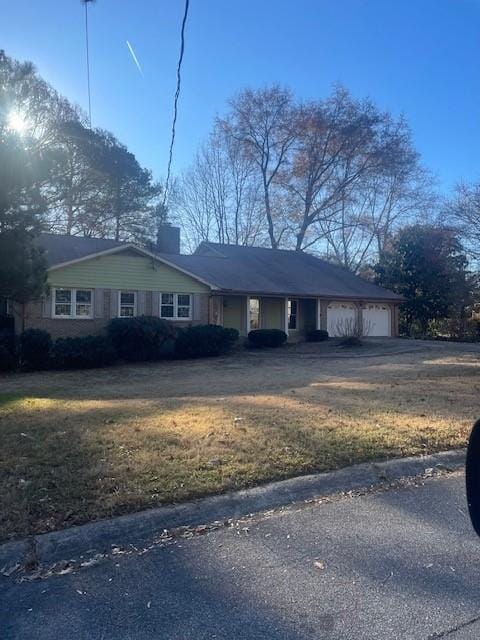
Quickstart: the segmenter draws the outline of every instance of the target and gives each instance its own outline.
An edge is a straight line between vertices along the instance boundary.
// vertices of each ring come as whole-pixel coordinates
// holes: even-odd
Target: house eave
[[[394,297],[386,297],[359,295],[332,294],[314,293],[302,293],[289,291],[279,292],[249,290],[217,289],[214,295],[236,295],[245,296],[243,295],[270,297],[310,298],[312,299],[321,298],[327,300],[345,300],[370,301],[396,303],[400,304],[406,300],[404,296]]]

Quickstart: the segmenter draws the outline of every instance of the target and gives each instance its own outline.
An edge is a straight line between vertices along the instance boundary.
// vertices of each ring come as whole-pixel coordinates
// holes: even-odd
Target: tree
[[[21,304],[22,330],[24,330],[25,318],[25,306],[29,301],[39,299],[47,289],[47,279],[46,262],[43,252],[36,244],[32,233],[20,228],[3,230],[0,234],[0,297]]]
[[[389,249],[385,251],[375,269],[377,283],[405,296],[407,301],[401,306],[405,327],[408,333],[417,326],[424,335],[430,320],[448,317],[462,317],[466,305],[470,304],[473,281],[467,270],[467,260],[460,242],[454,231],[448,228],[425,225],[414,225],[401,229],[396,235]]]
[[[179,217],[196,241],[213,238],[219,242],[269,244],[272,248],[285,247],[313,251],[332,259],[355,272],[376,258],[395,231],[403,224],[413,222],[432,206],[432,187],[428,176],[419,163],[419,158],[413,146],[411,132],[403,117],[394,118],[369,101],[354,99],[347,90],[339,86],[326,98],[299,103],[287,89],[275,86],[258,90],[245,90],[230,101],[230,109],[224,118],[217,119],[212,134],[199,150],[192,168],[179,180],[180,198]]]
[[[337,87],[329,98],[310,102],[299,109],[297,139],[292,156],[291,169],[285,176],[285,186],[293,193],[296,205],[294,213],[296,249],[300,250],[321,243],[331,250],[337,261],[355,272],[376,243],[379,251],[385,237],[393,230],[393,224],[413,202],[406,194],[411,193],[414,176],[419,173],[418,155],[413,148],[410,131],[403,118],[396,120],[388,112],[381,112],[370,100],[356,100],[343,87]]]
[[[187,243],[192,249],[204,240],[245,245],[263,244],[266,237],[263,210],[261,203],[261,190],[252,161],[241,152],[240,144],[232,138],[225,135],[218,125],[196,154],[192,167],[183,174],[174,187],[173,208],[185,232]]]
[[[476,259],[480,259],[480,183],[470,185],[465,183],[461,183],[456,186],[454,197],[446,203],[445,214],[448,221],[455,226],[463,239],[470,255]]]
[[[42,190],[42,186],[51,174],[52,164],[52,156],[39,142],[27,124],[23,125],[23,116],[15,100],[15,95],[8,80],[15,78],[15,88],[22,87],[27,94],[33,84],[32,77],[33,71],[30,65],[12,64],[0,51],[0,297],[20,303],[23,309],[28,301],[39,297],[44,291],[46,284],[46,267],[41,250],[35,245],[34,238],[41,228],[45,213],[46,203]],[[22,104],[26,105],[28,100],[24,99]],[[18,95],[24,96],[21,90]]]
[[[103,228],[103,234],[118,240],[134,240],[145,241],[151,238],[154,232],[151,214],[156,209],[161,191],[160,185],[153,182],[151,172],[141,167],[134,155],[110,133],[98,130],[94,133],[96,137],[95,152],[95,167],[103,181],[102,192],[99,196],[96,208],[93,212],[90,228],[86,220],[83,232],[88,236],[99,223]]]
[[[288,162],[289,154],[295,141],[295,109],[291,92],[278,86],[257,90],[246,89],[231,100],[229,113],[222,119],[218,119],[218,124],[226,134],[239,144],[239,148],[246,158],[250,160],[256,168],[261,185],[264,209],[267,223],[269,240],[272,248],[278,247],[288,227],[284,217],[283,199],[276,189],[277,181],[280,172]]]
[[[155,237],[158,214],[158,198],[161,191],[160,185],[154,182],[150,172],[140,166],[134,155],[109,132],[89,129],[86,116],[37,75],[32,64],[16,62],[0,51],[0,106],[4,127],[0,160],[5,174],[0,177],[0,200],[13,176],[12,162],[17,163],[19,170],[24,164],[24,176],[16,170],[14,179],[30,181],[30,190],[42,204],[44,227],[55,232],[144,241]],[[15,153],[8,146],[7,135],[21,138],[22,143]],[[24,186],[22,210],[27,208],[28,195]],[[0,203],[0,226],[2,212]]]

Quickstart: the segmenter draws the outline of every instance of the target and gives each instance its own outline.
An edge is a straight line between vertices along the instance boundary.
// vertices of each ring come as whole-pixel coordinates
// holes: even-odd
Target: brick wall
[[[100,289],[94,289],[94,319],[76,319],[52,318],[52,301],[50,295],[41,301],[29,303],[25,310],[25,328],[38,328],[48,331],[54,339],[60,337],[92,335],[100,333],[108,323],[110,319],[117,316],[118,306],[118,290]],[[187,326],[197,324],[207,324],[209,320],[209,293],[195,293],[193,297],[192,321],[172,323],[178,326]],[[137,299],[138,314],[159,316],[159,293],[150,291],[138,292]],[[20,307],[16,306],[14,310],[16,332],[20,332],[22,328],[22,316]]]

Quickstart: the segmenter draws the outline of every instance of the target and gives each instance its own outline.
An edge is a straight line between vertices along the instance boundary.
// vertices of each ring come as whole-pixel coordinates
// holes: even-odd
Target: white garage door
[[[363,310],[363,322],[364,334],[368,336],[377,337],[391,336],[390,310],[388,306],[384,304],[367,304]]]
[[[339,336],[351,334],[356,324],[356,308],[354,305],[347,303],[329,303],[327,310],[327,328],[330,336]]]

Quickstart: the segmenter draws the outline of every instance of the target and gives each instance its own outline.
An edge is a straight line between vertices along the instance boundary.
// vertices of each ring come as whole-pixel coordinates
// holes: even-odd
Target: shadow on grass
[[[32,374],[26,375],[25,395],[11,392],[0,394],[0,491],[5,497],[0,515],[0,534],[3,538],[29,535],[95,519],[317,471],[323,471],[369,460],[436,451],[464,444],[476,398],[471,386],[463,394],[451,388],[452,381],[472,380],[471,365],[424,365],[422,370],[407,358],[397,363],[373,362],[367,366],[360,362],[344,364],[340,370],[326,372],[324,362],[287,367],[284,359],[255,360],[253,366],[227,358],[218,360],[138,366],[85,372]],[[428,420],[441,410],[441,420]]]

